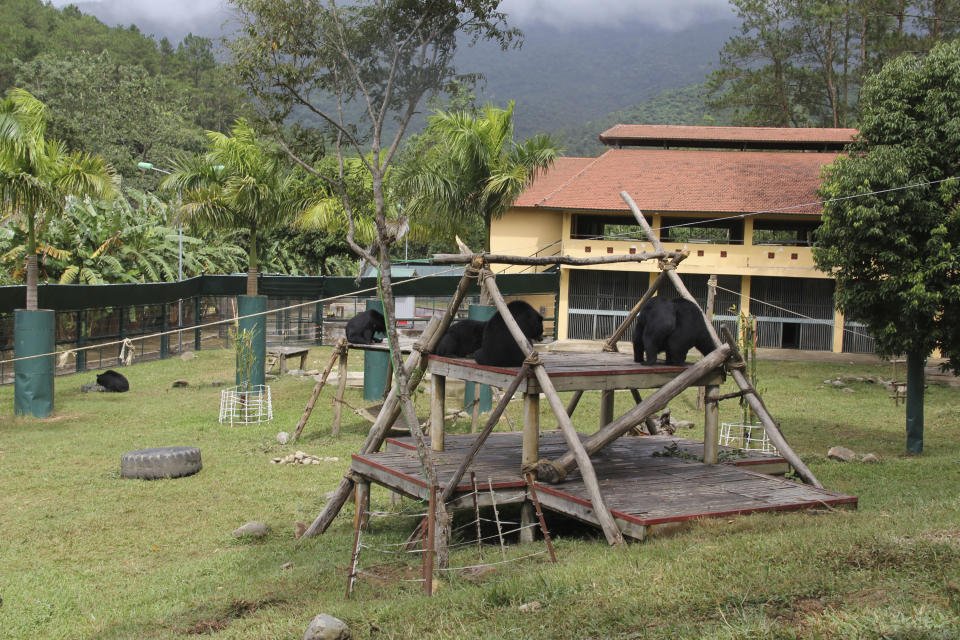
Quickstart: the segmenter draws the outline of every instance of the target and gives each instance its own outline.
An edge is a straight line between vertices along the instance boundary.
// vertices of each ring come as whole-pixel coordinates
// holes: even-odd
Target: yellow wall
[[[753,218],[744,219],[744,244],[662,243],[667,251],[687,251],[689,255],[681,264],[679,270],[684,273],[744,276],[742,283],[742,309],[749,312],[750,276],[763,276],[805,278],[831,278],[830,274],[816,270],[810,247],[752,245]],[[511,209],[491,224],[491,252],[521,256],[562,254],[577,257],[600,257],[610,255],[629,255],[631,247],[638,253],[654,251],[650,242],[615,240],[584,240],[571,238],[571,223],[573,212],[554,210]],[[567,336],[569,269],[561,267],[557,324],[557,337],[564,340]],[[600,270],[650,272],[652,282],[659,269],[655,259],[642,262],[594,265],[589,268]],[[840,350],[842,343],[842,316],[836,315],[840,329],[835,330],[833,350]],[[660,233],[661,214],[653,214],[649,216],[654,231]],[[496,271],[534,271],[529,267],[495,267]],[[549,303],[545,299],[527,300],[536,308]],[[596,214],[609,215],[608,211]],[[549,308],[547,316],[553,315]]]

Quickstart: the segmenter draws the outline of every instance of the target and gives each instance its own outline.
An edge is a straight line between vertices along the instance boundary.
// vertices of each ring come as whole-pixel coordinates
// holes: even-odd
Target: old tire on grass
[[[150,479],[175,478],[187,476],[197,473],[202,467],[200,450],[196,447],[180,446],[147,449],[125,453],[121,457],[121,478]]]

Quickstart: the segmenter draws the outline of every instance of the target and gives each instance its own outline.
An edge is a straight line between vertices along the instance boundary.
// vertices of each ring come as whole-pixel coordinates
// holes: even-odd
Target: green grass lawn
[[[312,522],[358,449],[370,424],[346,410],[340,439],[329,437],[331,389],[326,389],[300,442],[277,445],[275,433],[293,430],[314,385],[288,377],[272,382],[274,421],[233,427],[217,424],[220,389],[210,383],[233,379],[231,351],[202,351],[196,360],[144,363],[125,370],[133,391],[125,394],[80,393],[80,384],[94,380],[94,372],[57,379],[56,417],[44,420],[13,418],[13,388],[0,390],[0,639],[91,638],[299,638],[315,614],[327,613],[348,622],[355,638],[960,638],[960,390],[934,385],[927,389],[925,451],[921,457],[905,457],[904,412],[880,385],[851,382],[852,394],[822,384],[836,375],[890,374],[890,367],[761,361],[759,387],[789,441],[827,488],[860,496],[859,510],[754,515],[697,522],[672,536],[610,549],[598,532],[578,530],[555,520],[557,565],[537,556],[502,564],[476,580],[454,573],[441,575],[435,597],[427,599],[413,582],[359,580],[351,598],[344,596],[353,537],[352,508],[349,504],[325,534],[298,546],[293,535],[295,521]],[[130,450],[173,445],[193,445],[202,449],[203,471],[188,478],[154,481],[120,479],[120,456]],[[403,540],[410,531],[410,517],[375,518],[367,542],[382,549]],[[838,463],[825,458],[832,444],[880,455],[880,464]],[[298,450],[339,461],[310,466],[272,465],[269,459]],[[596,429],[597,394],[588,394],[574,416],[583,432]],[[266,522],[272,533],[259,541],[233,539],[232,530],[250,520]],[[673,415],[703,424],[691,390],[672,402]],[[360,555],[363,568],[386,567],[394,578],[405,576],[392,557],[369,552]],[[451,556],[454,567],[477,563],[476,548],[468,544]],[[392,509],[387,491],[374,487],[373,507],[384,511]],[[540,542],[508,549],[512,559],[543,549]],[[722,403],[721,419],[737,420],[739,408],[734,400]],[[311,349],[310,367],[322,368],[330,349]],[[618,413],[628,408],[630,394],[617,394]],[[498,547],[488,548],[485,560],[502,560]],[[542,402],[544,429],[556,426]],[[350,390],[349,403],[362,406],[359,390]],[[190,381],[187,389],[170,388],[178,377]],[[521,408],[515,402],[509,410],[519,425]],[[426,415],[428,398],[418,393],[418,404]],[[701,437],[697,427],[677,435]],[[405,500],[407,512],[421,507]]]

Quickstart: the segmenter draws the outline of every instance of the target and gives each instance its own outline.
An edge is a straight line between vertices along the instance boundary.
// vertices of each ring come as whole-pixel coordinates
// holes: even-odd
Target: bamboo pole
[[[605,352],[618,352],[616,344],[620,338],[640,311],[643,305],[655,294],[659,287],[665,279],[665,272],[661,271],[653,283],[634,306],[626,317],[604,344],[602,350]],[[672,263],[675,265],[681,261],[676,260]],[[680,255],[685,258],[685,253]]]
[[[534,476],[532,473],[526,473],[524,476],[531,495],[531,499],[535,507],[541,530],[552,562],[555,563],[557,562],[548,529],[547,528],[535,487]]]
[[[731,368],[730,372],[737,385],[745,392],[744,396],[751,408],[760,420],[772,442],[805,482],[819,488],[824,487],[789,445],[760,397],[752,387],[741,368]],[[621,191],[620,195],[629,207],[655,249],[662,251],[663,247],[660,241],[627,191]],[[666,271],[679,294],[683,297],[695,303],[697,303],[673,268]],[[708,331],[717,347],[723,344],[711,323],[706,323]]]
[[[300,436],[313,410],[321,392],[334,365],[340,355],[346,344],[346,338],[340,338],[335,345],[330,358],[321,376],[320,380],[314,387],[312,394],[298,423],[291,441],[296,441]]]
[[[486,268],[481,275],[488,288],[492,300],[497,307],[506,326],[521,350],[528,359],[532,357],[536,358],[533,369],[540,388],[546,397],[557,420],[568,446],[572,450],[592,503],[594,509],[609,545],[623,545],[623,537],[613,517],[602,496],[594,468],[564,407],[547,373],[528,340],[512,316],[495,281],[494,275]]]
[[[654,413],[667,405],[670,400],[704,376],[721,365],[730,353],[729,345],[722,345],[705,357],[688,367],[680,374],[662,386],[645,400],[612,422],[585,439],[581,445],[588,455],[593,455]],[[579,464],[574,455],[570,451],[552,461],[552,465],[541,465],[538,469],[540,479],[553,483],[560,482],[575,464]],[[556,470],[556,475],[550,472]]]
[[[437,503],[436,499],[437,495],[437,489],[436,485],[430,485],[429,492],[427,526],[425,534],[423,576],[424,582],[423,588],[426,595],[432,596],[433,586],[433,568],[435,537],[435,528],[436,520],[435,515]]]
[[[567,265],[574,266],[589,266],[593,265],[638,262],[654,259],[676,259],[684,253],[657,251],[623,255],[614,255],[583,258],[563,255],[536,257],[515,256],[496,254],[434,254],[432,260],[433,264],[458,264],[469,263],[478,258],[482,259],[484,263],[509,264],[535,266]]]
[[[479,261],[466,270],[444,314],[440,318],[432,317],[420,338],[424,351],[428,353],[433,350],[449,326],[456,311],[462,302],[479,266]],[[398,389],[395,384],[390,392],[359,453],[363,454],[378,450],[400,412]],[[302,536],[301,541],[327,529],[342,507],[350,493],[353,485],[352,479],[345,476],[322,511]],[[404,370],[411,376],[410,387],[411,393],[420,381],[426,368],[426,361],[421,352],[415,349],[405,361]]]

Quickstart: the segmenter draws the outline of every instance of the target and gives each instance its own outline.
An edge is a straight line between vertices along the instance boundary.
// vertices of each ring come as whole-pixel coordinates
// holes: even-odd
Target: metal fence
[[[123,340],[131,339],[135,361],[163,359],[186,351],[230,346],[230,320],[236,317],[236,296],[245,293],[245,274],[226,276],[201,276],[180,282],[112,285],[41,285],[38,289],[40,307],[56,311],[56,346],[61,353],[82,348],[57,361],[57,375],[119,366]],[[268,345],[318,344],[332,341],[341,334],[347,320],[365,307],[366,299],[376,296],[376,278],[326,277],[260,276],[259,293],[267,296],[266,337]],[[396,278],[394,294],[414,300],[411,313],[398,315],[398,325],[407,330],[422,328],[432,315],[442,312],[460,280],[460,275],[440,275],[427,278]],[[25,287],[0,287],[0,385],[13,382],[14,365],[2,362],[13,358],[14,329],[13,310],[24,305]],[[499,288],[507,295],[557,293],[557,273],[503,274],[497,277]],[[478,299],[479,289],[474,285],[466,301]]]

